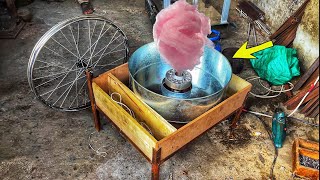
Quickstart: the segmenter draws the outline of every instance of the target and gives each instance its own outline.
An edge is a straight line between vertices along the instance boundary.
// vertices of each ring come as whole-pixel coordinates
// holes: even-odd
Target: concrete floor
[[[17,38],[12,40],[0,39],[0,120],[0,179],[150,179],[150,165],[138,151],[131,146],[109,123],[104,120],[104,130],[96,134],[93,124],[90,109],[78,112],[62,112],[48,108],[35,99],[28,85],[26,73],[29,56],[33,47],[39,38],[53,25],[69,17],[81,15],[80,9],[74,1],[56,2],[36,1],[27,7],[32,10],[34,16],[32,22],[27,24]],[[255,116],[248,114],[242,114],[240,124],[236,130],[236,140],[228,140],[228,121],[224,121],[202,136],[191,143],[181,150],[161,166],[161,179],[268,179],[274,153],[272,143],[262,125]],[[95,14],[104,16],[111,20],[125,32],[128,38],[131,52],[142,45],[152,41],[152,26],[144,9],[144,0],[123,0],[119,1],[103,0],[94,0]],[[299,137],[309,139],[314,138],[312,132],[318,134],[319,130],[310,126],[289,121],[288,136],[283,147],[279,152],[279,156],[274,171],[275,179],[291,179],[291,148],[294,138]],[[238,29],[231,29],[226,38],[222,40],[223,48],[232,46],[239,47],[245,41],[246,27],[244,21],[238,17],[235,8],[235,2],[233,2],[230,14],[230,20],[238,25]],[[282,97],[270,100],[261,100],[250,97],[247,104],[254,110],[271,114],[276,104],[284,101],[286,97]],[[89,136],[92,132],[91,142],[94,147],[105,151],[105,156],[99,155],[89,148]],[[247,63],[245,69],[241,75],[244,79],[253,73]],[[270,119],[263,119],[270,125]]]

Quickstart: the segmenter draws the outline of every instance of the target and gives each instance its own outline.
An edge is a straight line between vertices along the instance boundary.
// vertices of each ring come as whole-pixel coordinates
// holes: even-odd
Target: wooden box
[[[200,116],[178,129],[173,126],[146,104],[139,99],[127,86],[129,78],[128,67],[127,63],[91,79],[88,77],[88,85],[92,92],[91,97],[92,108],[96,125],[100,130],[98,112],[102,113],[110,119],[136,148],[141,152],[152,165],[152,179],[159,179],[159,165],[188,143],[208,130],[219,122],[225,119],[236,111],[237,113],[236,117],[239,117],[247,95],[251,89],[252,85],[234,74],[227,90],[227,98],[223,101]],[[110,94],[116,92],[122,96],[122,102],[134,112],[136,120],[121,106],[111,99]],[[151,135],[139,122],[145,123],[151,130]],[[233,120],[233,125],[235,125],[237,120]]]
[[[293,144],[293,173],[298,176],[300,177],[304,177],[309,178],[313,180],[318,180],[319,178],[319,170],[301,165],[300,160],[300,155],[308,157],[319,161],[319,143],[314,142],[301,139],[296,139]]]

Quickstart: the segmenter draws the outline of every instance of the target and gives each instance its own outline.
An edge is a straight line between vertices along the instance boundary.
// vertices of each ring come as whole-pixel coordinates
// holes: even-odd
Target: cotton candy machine
[[[224,96],[225,90],[231,78],[232,72],[231,67],[227,59],[220,53],[214,49],[209,47],[205,47],[203,56],[201,57],[200,62],[194,69],[185,71],[178,73],[168,64],[161,58],[155,43],[150,43],[141,47],[133,53],[129,61],[130,85],[134,93],[162,116],[169,122],[185,123],[199,116],[218,103]]]

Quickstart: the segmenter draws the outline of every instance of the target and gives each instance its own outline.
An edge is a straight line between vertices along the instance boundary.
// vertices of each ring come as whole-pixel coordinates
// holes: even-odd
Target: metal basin
[[[193,70],[188,70],[192,77],[192,87],[190,91],[181,93],[172,92],[163,87],[163,82],[166,74],[172,67],[165,62],[161,57],[156,47],[155,43],[150,43],[141,47],[133,53],[128,62],[129,66],[130,86],[135,94],[167,120],[168,122],[186,123],[199,116],[221,101],[225,93],[226,88],[231,79],[232,72],[231,67],[227,59],[219,52],[212,48],[206,47],[203,55],[200,60],[200,64],[196,66]]]

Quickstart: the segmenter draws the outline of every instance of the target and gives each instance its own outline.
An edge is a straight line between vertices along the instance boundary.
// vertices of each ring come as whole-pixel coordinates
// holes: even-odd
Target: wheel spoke
[[[104,34],[113,26],[110,25],[108,29],[101,34],[101,30],[100,33],[97,40],[96,39],[95,43],[93,43],[91,47],[95,45],[96,46],[98,42],[101,38],[102,36],[103,38]],[[89,48],[80,58],[81,59],[89,52]]]
[[[61,33],[70,45],[73,45],[71,43],[62,31],[61,29],[60,31]]]
[[[96,23],[97,25],[97,20],[96,20],[91,34],[91,40],[93,37],[93,35],[95,31]]]
[[[95,57],[102,51],[104,52],[100,54],[103,54],[105,51],[109,46],[111,44],[121,36],[121,33],[118,37],[117,35],[117,38],[113,39],[114,35],[112,38],[106,46],[105,46],[96,53],[95,54],[93,57]],[[114,34],[115,35],[117,32]]]
[[[48,83],[53,81],[58,78],[64,75],[65,74],[62,74],[54,78],[40,84],[34,87],[37,88]]]
[[[120,46],[124,41],[122,43],[118,45],[109,52],[102,56],[102,53],[98,60],[94,63],[95,65],[98,64],[99,61],[107,55],[113,53],[113,50]],[[120,51],[124,50],[122,49],[123,50],[118,50]],[[114,52],[116,52],[115,50]],[[95,67],[95,66],[94,65],[94,67]]]
[[[68,87],[53,104],[54,105],[61,99],[66,92],[68,93],[65,95],[63,100],[60,106],[61,107],[62,107],[65,101],[68,96],[68,95],[70,92],[74,84],[78,79],[78,78],[82,75],[80,74],[84,72],[82,71],[83,72],[79,71],[76,77]]]
[[[79,51],[78,46],[75,39],[71,26],[69,24],[69,29],[73,38],[73,41],[75,45],[78,57],[80,57],[80,55]]]
[[[46,101],[50,98],[53,93],[57,88],[64,80],[68,75],[71,71],[72,69],[76,64],[76,62],[70,69],[70,71],[65,74],[65,75],[59,83],[53,90],[49,96],[47,97]]]
[[[90,25],[90,21],[88,20],[87,19],[88,23],[88,32],[89,42],[89,46],[90,56],[92,56],[91,42],[91,38]]]
[[[71,103],[69,107],[70,109],[71,107],[76,100],[77,102],[77,106],[80,106],[78,105],[79,101],[78,103],[78,97],[81,92],[83,88],[86,84],[87,82],[87,78],[81,87],[80,87],[79,91],[75,91],[77,92],[76,96]]]
[[[67,61],[70,61],[63,56],[51,49],[46,46],[42,46],[52,52],[54,54],[55,54],[60,57]]]
[[[66,50],[78,59],[80,58],[72,52],[60,43],[52,37],[50,38],[54,41]]]
[[[118,62],[126,57],[122,57],[120,58],[119,58],[111,63],[100,65],[95,64],[95,66],[103,68],[102,67],[113,65],[118,65],[113,63],[115,63]]]
[[[46,78],[58,75],[64,74],[75,71],[80,70],[78,69],[72,69],[74,70],[70,70],[68,71],[62,72],[55,74],[53,74],[45,76],[38,77],[32,80],[34,81],[40,79]]]
[[[57,67],[68,70],[68,68],[61,66],[58,65],[53,63],[49,63],[44,61],[38,60],[35,61],[39,62],[44,63],[49,65],[35,68],[33,69],[35,70],[41,69],[47,67],[53,67],[51,66]],[[62,65],[61,62],[60,65]]]
[[[49,93],[51,93],[58,89],[59,89],[68,85],[72,83],[72,81],[69,82],[64,84],[56,87],[55,88],[44,93],[39,96],[43,96]],[[84,78],[85,76],[82,77],[77,80]]]

